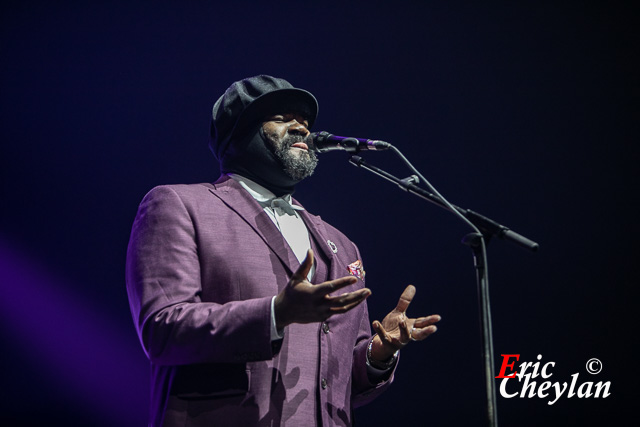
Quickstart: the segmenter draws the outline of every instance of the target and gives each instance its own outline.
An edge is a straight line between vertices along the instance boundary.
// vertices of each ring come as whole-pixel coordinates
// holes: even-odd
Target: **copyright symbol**
[[[602,369],[602,363],[599,359],[595,358],[592,358],[587,361],[586,366],[586,370],[591,374],[598,374]]]

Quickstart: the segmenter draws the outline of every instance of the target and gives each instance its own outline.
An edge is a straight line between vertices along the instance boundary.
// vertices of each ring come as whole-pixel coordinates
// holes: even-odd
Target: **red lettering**
[[[515,362],[508,363],[509,359],[510,358],[515,357],[516,360],[519,360],[519,354],[501,354],[502,358],[503,356],[503,361],[501,367],[499,375],[494,378],[515,378],[518,371],[514,371],[513,374],[509,375],[505,375],[506,371],[507,368],[511,368],[511,370],[513,370],[514,364]]]

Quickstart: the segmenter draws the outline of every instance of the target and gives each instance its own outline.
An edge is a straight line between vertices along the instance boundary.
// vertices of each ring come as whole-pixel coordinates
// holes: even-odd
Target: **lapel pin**
[[[332,240],[327,240],[327,243],[329,247],[334,254],[338,252],[338,249],[334,242],[330,241]]]

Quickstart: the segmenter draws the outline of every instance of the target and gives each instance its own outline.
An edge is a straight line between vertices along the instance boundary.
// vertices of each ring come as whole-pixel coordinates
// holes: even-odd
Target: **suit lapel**
[[[218,180],[210,190],[213,195],[217,197],[231,209],[237,213],[262,239],[265,243],[278,257],[283,264],[288,269],[290,276],[297,269],[299,263],[293,252],[281,233],[273,222],[264,211],[263,207],[245,190],[233,179],[225,176]]]

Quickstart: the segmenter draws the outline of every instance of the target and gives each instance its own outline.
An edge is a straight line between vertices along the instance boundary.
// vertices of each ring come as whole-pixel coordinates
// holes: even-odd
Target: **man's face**
[[[263,132],[270,145],[270,148],[282,164],[286,173],[292,178],[296,180],[301,180],[311,175],[316,167],[318,161],[315,152],[311,150],[313,142],[309,136],[308,122],[302,115],[295,113],[288,113],[284,114],[275,114],[268,117],[263,124]]]

